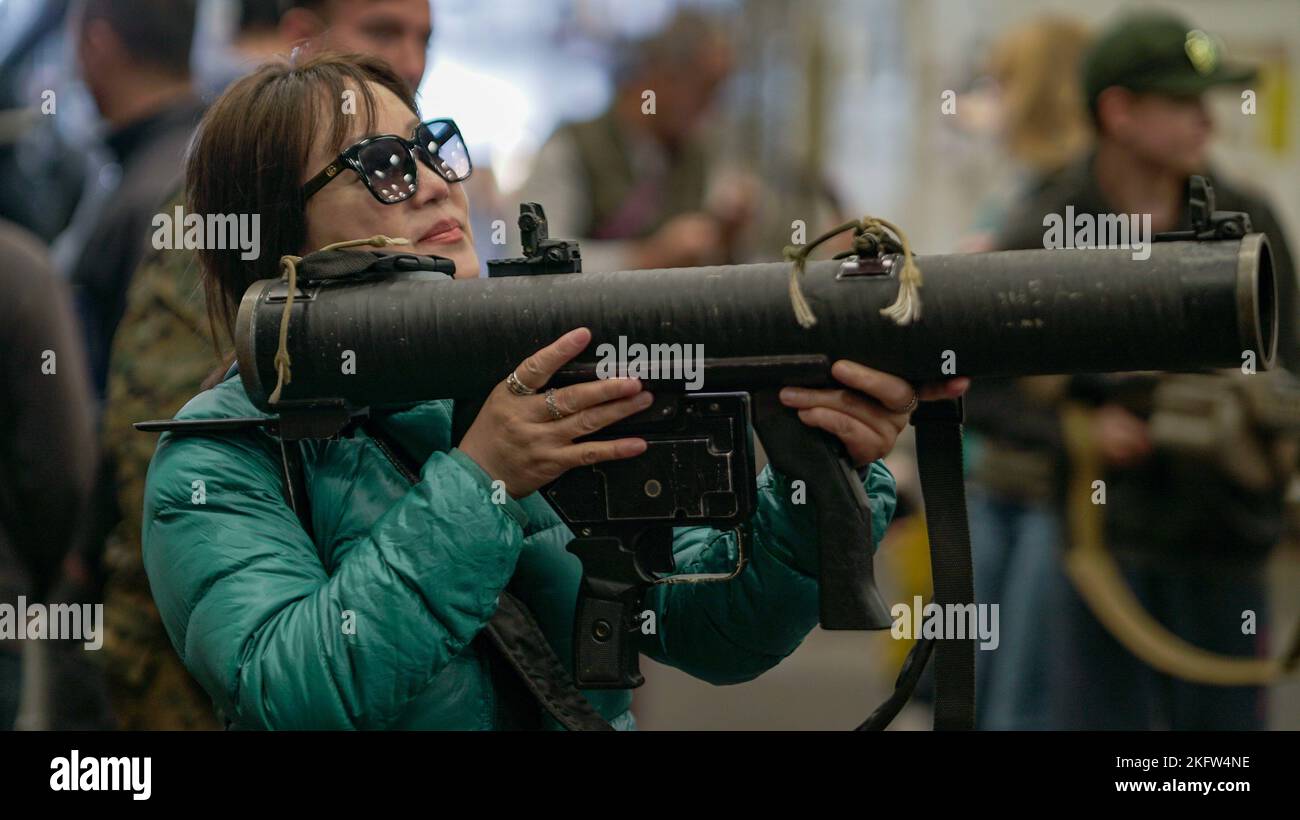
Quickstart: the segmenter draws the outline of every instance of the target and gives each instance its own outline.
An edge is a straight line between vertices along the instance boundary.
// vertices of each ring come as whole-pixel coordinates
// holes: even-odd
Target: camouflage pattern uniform
[[[114,462],[115,480],[122,517],[106,544],[105,644],[103,651],[114,709],[121,729],[220,729],[207,695],[186,671],[170,643],[153,600],[142,562],[141,543],[142,509],[146,474],[158,436],[134,431],[132,422],[171,417],[200,390],[201,383],[220,363],[213,346],[207,318],[197,255],[189,250],[152,251],[135,272],[127,297],[127,306],[112,345],[102,437],[105,455]],[[177,195],[161,211],[168,214],[184,201]]]

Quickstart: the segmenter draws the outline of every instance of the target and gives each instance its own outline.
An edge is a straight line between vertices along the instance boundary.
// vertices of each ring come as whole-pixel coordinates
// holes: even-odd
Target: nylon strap
[[[570,731],[613,731],[612,727],[577,688],[526,606],[512,594],[502,591],[497,611],[487,625],[487,634],[545,711]]]
[[[960,606],[965,613],[974,602],[973,571],[963,472],[962,436],[963,404],[958,400],[921,403],[911,419],[916,428],[918,469],[922,486],[931,556],[934,602],[947,612],[950,605]],[[975,728],[975,666],[976,636],[970,635],[961,639],[948,636],[935,642],[935,698],[934,729],[939,730],[966,730]]]

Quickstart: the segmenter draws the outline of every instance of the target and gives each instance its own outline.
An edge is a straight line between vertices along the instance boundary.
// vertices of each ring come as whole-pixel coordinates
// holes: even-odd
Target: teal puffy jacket
[[[572,625],[582,565],[564,548],[573,536],[539,494],[494,505],[488,474],[450,444],[451,401],[422,404],[383,421],[385,433],[424,463],[418,484],[410,484],[362,429],[350,438],[309,443],[303,451],[314,543],[285,499],[276,440],[263,432],[162,436],[149,470],[144,511],[143,553],[150,584],[171,641],[188,669],[213,698],[219,714],[230,728],[321,729],[491,729],[511,726],[501,702],[510,673],[476,637],[495,612],[497,597],[506,586],[530,608],[558,656],[572,668]],[[641,636],[643,654],[715,684],[744,682],[772,667],[793,651],[818,620],[816,533],[811,504],[792,504],[789,481],[769,466],[760,476],[750,564],[738,578],[726,583],[654,586],[645,605],[656,613],[657,634]],[[701,527],[675,530],[674,546],[679,572],[723,572],[735,564],[735,535]],[[178,419],[258,416],[236,377],[190,400]],[[878,544],[896,506],[892,477],[882,464],[874,463],[866,477]],[[628,690],[585,691],[589,700],[618,729],[634,728]]]

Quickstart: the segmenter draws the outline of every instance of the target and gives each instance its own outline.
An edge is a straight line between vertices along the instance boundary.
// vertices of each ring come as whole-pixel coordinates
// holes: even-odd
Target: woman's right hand
[[[459,445],[459,449],[476,462],[493,480],[502,480],[508,493],[515,499],[527,496],[573,467],[632,457],[643,453],[647,446],[643,438],[632,438],[576,443],[572,440],[598,431],[611,424],[649,407],[653,399],[636,378],[611,378],[556,388],[553,401],[564,417],[556,419],[548,407],[543,391],[533,395],[515,395],[504,381],[493,390]],[[516,378],[526,386],[536,390],[546,384],[557,370],[587,347],[592,337],[588,329],[579,327],[527,358],[515,371]]]

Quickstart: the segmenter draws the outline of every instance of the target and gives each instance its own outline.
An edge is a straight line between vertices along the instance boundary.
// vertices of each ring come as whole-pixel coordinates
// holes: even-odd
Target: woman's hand
[[[528,495],[573,467],[632,457],[643,453],[647,446],[643,438],[630,438],[574,444],[573,439],[591,434],[650,406],[653,399],[636,378],[601,379],[556,389],[552,399],[562,418],[557,418],[548,405],[545,394],[515,395],[505,381],[495,387],[458,447],[494,479],[503,481],[508,494],[517,499]],[[557,370],[587,347],[592,337],[589,329],[581,328],[571,331],[525,360],[514,373],[523,386],[535,390],[546,384]]]
[[[832,367],[832,376],[850,389],[815,389],[796,387],[783,388],[780,394],[782,404],[797,409],[799,417],[805,423],[836,435],[843,443],[854,466],[861,467],[883,457],[891,451],[898,435],[907,423],[916,402],[958,398],[969,388],[970,378],[961,377],[916,388],[904,380],[848,360],[838,360]]]

